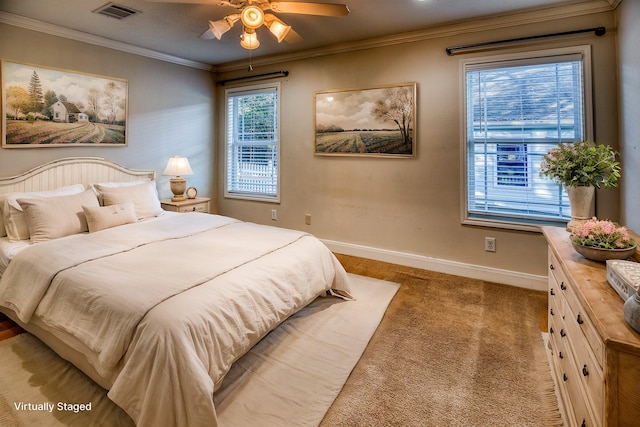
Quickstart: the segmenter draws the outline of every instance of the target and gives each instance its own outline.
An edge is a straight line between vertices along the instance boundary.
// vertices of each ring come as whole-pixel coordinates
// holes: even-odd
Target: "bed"
[[[319,296],[350,298],[347,274],[334,256],[318,239],[304,232],[248,223],[216,214],[163,212],[160,207],[155,184],[155,170],[130,170],[102,158],[61,158],[15,177],[0,179],[0,208],[3,222],[0,232],[0,310],[108,390],[108,397],[127,412],[138,426],[217,426],[213,394],[219,388],[232,364],[275,327]]]

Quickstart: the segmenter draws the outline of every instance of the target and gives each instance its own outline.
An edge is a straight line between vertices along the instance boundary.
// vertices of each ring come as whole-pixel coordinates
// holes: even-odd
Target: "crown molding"
[[[189,67],[209,71],[214,71],[215,67],[209,64],[202,63],[171,55],[145,48],[82,32],[51,24],[2,11],[0,11],[0,22],[5,24],[69,39],[116,50],[141,56]]]
[[[484,31],[507,28],[586,15],[612,11],[622,0],[594,0],[569,5],[543,8],[524,12],[495,15],[487,18],[471,20],[434,28],[398,34],[349,43],[338,44],[294,53],[252,58],[252,66],[264,66],[324,56],[351,52],[355,51],[434,39]],[[246,70],[247,64],[246,60],[231,62],[217,66],[218,73]]]

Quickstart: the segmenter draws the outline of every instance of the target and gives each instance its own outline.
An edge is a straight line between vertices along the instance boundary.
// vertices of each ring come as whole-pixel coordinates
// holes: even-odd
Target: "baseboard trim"
[[[321,239],[326,246],[333,252],[401,265],[428,270],[509,285],[533,290],[546,291],[548,286],[547,276],[542,276],[470,264],[407,253],[330,240]]]

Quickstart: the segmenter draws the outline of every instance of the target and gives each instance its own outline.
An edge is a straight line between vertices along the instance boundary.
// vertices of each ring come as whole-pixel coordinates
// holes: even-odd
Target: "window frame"
[[[272,82],[270,83],[234,87],[225,89],[224,104],[224,119],[225,123],[224,144],[224,198],[247,200],[275,203],[280,203],[280,186],[281,182],[280,177],[281,151],[280,147],[281,99],[281,86],[280,82]],[[276,92],[276,106],[275,110],[276,118],[276,129],[275,133],[276,157],[277,164],[275,168],[276,188],[276,195],[270,196],[265,194],[245,192],[237,192],[229,189],[229,165],[230,143],[229,136],[231,123],[229,121],[229,108],[228,106],[230,97],[253,93],[258,94],[268,92]]]
[[[508,220],[499,216],[483,218],[471,215],[468,208],[469,199],[468,194],[468,181],[469,153],[467,117],[467,70],[472,69],[476,70],[480,68],[490,69],[517,65],[531,65],[552,62],[553,58],[571,55],[581,55],[582,59],[583,120],[583,139],[588,140],[593,140],[593,114],[591,45],[581,45],[569,47],[477,57],[460,60],[460,86],[461,144],[461,167],[460,171],[461,195],[461,223],[467,225],[539,232],[542,225],[558,225],[563,221],[547,221],[536,219],[518,218],[515,214]]]

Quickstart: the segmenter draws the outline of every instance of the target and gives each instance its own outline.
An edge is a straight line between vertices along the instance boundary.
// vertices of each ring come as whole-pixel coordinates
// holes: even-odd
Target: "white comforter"
[[[77,235],[38,244],[25,249],[14,258],[0,280],[0,305],[11,308],[24,323],[36,316],[51,328],[70,334],[92,351],[86,355],[96,371],[111,384],[109,397],[126,411],[139,426],[175,425],[180,426],[217,426],[212,396],[232,364],[273,328],[318,296],[332,290],[349,294],[346,272],[328,249],[314,237],[302,232],[252,224],[214,215],[190,213],[162,217],[157,220],[122,226],[91,234]]]

